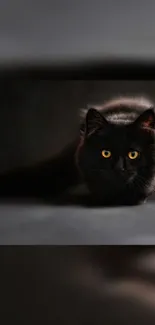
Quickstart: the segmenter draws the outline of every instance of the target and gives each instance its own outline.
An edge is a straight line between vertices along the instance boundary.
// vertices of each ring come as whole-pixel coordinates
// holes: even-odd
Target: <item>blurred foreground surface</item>
[[[132,324],[143,325],[153,325],[155,322],[155,288],[154,284],[155,274],[155,253],[154,249],[121,247],[94,247],[1,247],[0,251],[1,267],[0,271],[1,281],[1,288],[0,292],[1,304],[1,318],[4,324],[14,321],[18,324],[66,324],[71,325],[75,324],[82,325],[86,324],[99,325],[103,324],[116,325]]]

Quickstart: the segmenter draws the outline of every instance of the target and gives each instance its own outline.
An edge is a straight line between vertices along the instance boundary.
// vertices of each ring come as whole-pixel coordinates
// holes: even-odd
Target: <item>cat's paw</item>
[[[136,206],[144,204],[147,202],[147,199],[140,199],[142,200],[137,200],[126,202],[126,204],[124,205],[129,206]]]

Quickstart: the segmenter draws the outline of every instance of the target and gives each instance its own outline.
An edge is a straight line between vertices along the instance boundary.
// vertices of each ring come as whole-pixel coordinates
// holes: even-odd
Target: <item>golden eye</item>
[[[107,150],[103,150],[102,152],[102,156],[105,158],[110,158],[111,156],[111,152]]]
[[[128,153],[128,157],[133,160],[134,159],[135,159],[139,156],[139,152],[137,151],[132,151]]]

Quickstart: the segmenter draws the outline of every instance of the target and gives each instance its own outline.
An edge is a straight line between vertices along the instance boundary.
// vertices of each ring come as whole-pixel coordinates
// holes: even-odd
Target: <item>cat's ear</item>
[[[86,125],[85,134],[88,135],[92,134],[93,132],[101,127],[103,127],[108,124],[107,120],[100,114],[100,112],[93,108],[90,108],[87,113],[86,118]]]
[[[155,113],[153,109],[152,108],[145,111],[136,119],[135,123],[141,127],[144,128],[155,128]]]

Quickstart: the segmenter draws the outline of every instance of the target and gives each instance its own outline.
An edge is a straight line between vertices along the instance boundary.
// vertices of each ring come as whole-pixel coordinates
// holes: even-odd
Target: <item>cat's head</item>
[[[107,181],[107,183],[117,190],[116,188],[130,186],[133,184],[139,188],[146,187],[148,188],[148,183],[151,179],[154,172],[155,160],[155,147],[154,143],[155,125],[155,115],[153,109],[148,109],[143,112],[131,123],[122,125],[111,123],[98,111],[92,108],[88,110],[85,120],[85,126],[82,143],[78,155],[78,164],[86,180],[91,183],[92,187],[99,186],[101,189],[101,184],[105,185],[103,182]]]

